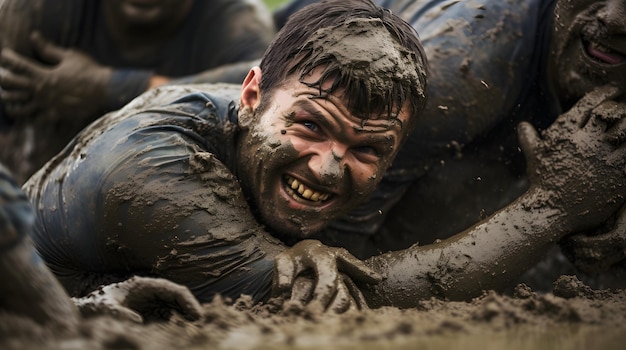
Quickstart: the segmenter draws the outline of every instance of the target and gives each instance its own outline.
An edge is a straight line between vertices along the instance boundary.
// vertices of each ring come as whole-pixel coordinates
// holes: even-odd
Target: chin
[[[276,229],[272,229],[273,236],[274,236],[282,241],[286,244],[290,245],[302,240],[310,238],[322,230],[326,226],[324,225],[314,224],[310,225],[303,223],[300,224],[293,221],[287,222],[277,222],[267,223],[273,228],[278,228]]]

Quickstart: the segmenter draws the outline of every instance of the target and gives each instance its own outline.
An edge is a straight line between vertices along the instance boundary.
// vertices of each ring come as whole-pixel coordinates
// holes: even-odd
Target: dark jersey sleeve
[[[214,101],[204,94],[193,94],[172,104],[116,119],[120,114],[112,114],[95,123],[45,169],[34,176],[25,187],[38,209],[34,240],[38,251],[70,292],[82,293],[80,284],[94,276],[122,279],[134,274],[166,278],[186,286],[202,301],[209,301],[217,293],[234,299],[246,293],[256,300],[267,298],[271,287],[273,257],[283,246],[266,233],[252,216],[236,179],[218,156],[218,150],[211,144],[228,141],[224,137],[234,126],[216,117],[218,110]]]

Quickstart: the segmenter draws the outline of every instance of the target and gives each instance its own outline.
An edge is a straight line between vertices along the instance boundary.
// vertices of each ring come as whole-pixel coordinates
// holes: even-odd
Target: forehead
[[[356,125],[354,129],[358,132],[367,132],[382,128],[389,130],[397,128],[402,129],[408,122],[411,116],[409,112],[410,108],[410,103],[406,100],[403,106],[395,106],[391,110],[369,115],[360,115],[349,109],[347,102],[348,96],[345,96],[345,89],[339,88],[328,94],[324,92],[329,90],[333,83],[333,79],[324,81],[318,86],[311,86],[311,83],[318,81],[324,68],[318,67],[308,75],[301,79],[294,76],[288,78],[282,88],[284,92],[299,100],[294,102],[294,107],[298,107],[312,115],[316,114],[316,108],[321,108],[334,110],[338,115],[342,115],[348,120]]]

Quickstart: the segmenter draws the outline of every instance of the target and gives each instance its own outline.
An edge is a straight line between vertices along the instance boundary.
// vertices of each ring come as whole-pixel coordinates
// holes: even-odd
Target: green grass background
[[[263,0],[270,10],[273,10],[282,4],[287,2],[289,0]]]

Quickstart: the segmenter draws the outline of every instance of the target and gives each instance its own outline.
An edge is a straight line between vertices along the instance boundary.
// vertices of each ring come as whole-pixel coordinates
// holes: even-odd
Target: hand
[[[36,31],[31,37],[34,51],[41,61],[37,61],[23,56],[8,48],[3,49],[0,55],[0,99],[4,101],[6,113],[13,119],[27,118],[36,115],[53,120],[58,120],[64,118],[83,119],[104,112],[103,107],[106,102],[107,85],[112,74],[112,68],[101,66],[87,55],[77,50],[67,49],[56,46],[42,38]]]
[[[608,271],[614,265],[623,261],[626,257],[626,205],[624,205],[617,214],[615,221],[608,232],[597,234],[591,233],[579,234],[571,236],[565,239],[562,245],[564,253],[574,264],[580,270],[591,274]]]
[[[547,129],[540,138],[531,124],[523,123],[519,125],[520,142],[527,159],[531,188],[540,189],[537,201],[537,207],[547,206],[559,209],[565,219],[563,232],[574,232],[590,229],[602,223],[622,205],[626,196],[626,147],[624,143],[626,136],[626,104],[613,101],[620,93],[616,87],[606,86],[595,89],[583,97],[571,110],[558,117],[554,124]]]
[[[163,320],[168,320],[173,311],[180,312],[187,320],[196,320],[200,318],[202,308],[196,299],[187,288],[165,279],[141,277],[133,277],[125,281],[105,286],[82,298],[73,298],[75,303],[84,316],[100,315],[104,314],[139,323],[146,321]]]
[[[337,313],[341,313],[351,309],[357,309],[368,308],[365,300],[360,291],[353,281],[368,283],[378,283],[382,278],[379,274],[368,267],[361,261],[342,248],[328,247],[315,240],[302,240],[275,258],[275,270],[273,286],[273,296],[286,295],[293,300],[305,304],[309,309],[326,311],[330,310]]]

